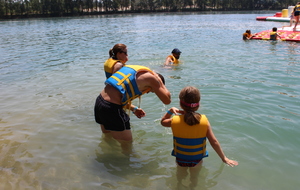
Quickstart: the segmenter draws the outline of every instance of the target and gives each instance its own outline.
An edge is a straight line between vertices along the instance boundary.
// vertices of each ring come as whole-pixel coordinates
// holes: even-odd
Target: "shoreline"
[[[177,11],[171,10],[163,10],[149,11],[141,10],[131,11],[132,10],[125,11],[118,11],[98,12],[83,12],[74,14],[70,13],[58,14],[34,14],[14,15],[5,15],[1,17],[0,16],[0,20],[6,20],[21,19],[42,18],[47,18],[66,17],[74,17],[87,16],[108,15],[130,14],[141,14],[162,13],[181,13],[200,12],[206,14],[220,14],[220,12],[228,13],[233,12],[237,13],[247,11],[255,12],[276,11],[276,9],[274,10],[251,10],[231,9],[225,9],[227,10],[221,9],[208,9],[204,10],[198,9],[186,9],[182,10],[175,10]]]

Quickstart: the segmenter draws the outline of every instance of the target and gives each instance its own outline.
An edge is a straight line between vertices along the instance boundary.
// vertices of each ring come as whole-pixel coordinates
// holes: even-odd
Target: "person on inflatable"
[[[294,10],[293,10],[290,15],[290,25],[288,26],[283,26],[282,28],[284,29],[286,27],[292,27],[294,22],[296,22],[294,14]]]
[[[293,13],[294,11],[294,17],[296,21],[295,25],[293,29],[295,31],[299,21],[300,17],[300,2],[299,2],[295,5],[294,9]]]

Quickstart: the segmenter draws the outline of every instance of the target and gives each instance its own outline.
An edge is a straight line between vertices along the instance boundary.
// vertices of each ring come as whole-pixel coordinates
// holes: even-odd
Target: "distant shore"
[[[252,10],[232,9],[208,9],[204,10],[196,9],[185,9],[183,10],[179,10],[175,11],[169,10],[160,10],[152,11],[138,10],[134,11],[130,10],[126,11],[119,11],[95,12],[82,12],[73,14],[69,13],[57,14],[33,14],[13,15],[5,15],[0,17],[0,19],[4,20],[17,19],[41,18],[62,17],[69,17],[88,16],[103,15],[132,14],[138,14],[159,13],[178,13],[183,12],[181,13],[188,12],[200,12],[206,14],[218,14],[221,12],[230,12],[235,11],[233,12],[246,11],[259,11],[257,12],[264,11],[273,11],[271,10]]]

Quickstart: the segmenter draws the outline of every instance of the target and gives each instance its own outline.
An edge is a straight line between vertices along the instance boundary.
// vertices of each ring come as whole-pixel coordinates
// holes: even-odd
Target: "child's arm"
[[[161,121],[161,125],[165,127],[171,127],[172,116],[173,114],[177,115],[178,113],[182,114],[185,112],[183,111],[182,111],[176,108],[177,107],[173,107],[169,109],[162,118]]]
[[[228,159],[225,155],[222,149],[220,144],[215,136],[209,123],[208,123],[209,125],[207,133],[207,137],[211,145],[218,155],[222,160],[225,163],[232,167],[238,165],[238,162],[233,160]]]
[[[256,36],[256,32],[255,34],[251,35],[250,39],[251,39]]]
[[[277,35],[281,40],[281,37],[278,33]]]

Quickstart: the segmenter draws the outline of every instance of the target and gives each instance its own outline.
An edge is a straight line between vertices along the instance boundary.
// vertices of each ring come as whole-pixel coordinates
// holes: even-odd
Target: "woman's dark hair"
[[[118,43],[120,44],[115,44],[113,48],[109,50],[109,56],[114,59],[117,59],[116,56],[118,52],[120,52],[125,51],[123,50],[127,48],[128,47],[124,44]]]
[[[199,103],[201,98],[200,93],[200,91],[196,88],[191,86],[187,86],[181,90],[179,94],[180,104],[181,108],[185,111],[184,117],[184,121],[190,126],[201,123],[200,122],[201,116],[202,115],[194,111],[197,111],[200,105]],[[189,106],[195,104],[197,106]]]

